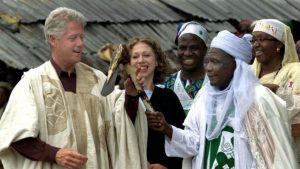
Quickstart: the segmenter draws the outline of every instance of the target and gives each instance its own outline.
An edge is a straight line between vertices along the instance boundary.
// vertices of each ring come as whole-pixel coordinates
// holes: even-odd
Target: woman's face
[[[252,46],[253,48],[253,54],[257,61],[263,64],[268,64],[266,63],[272,62],[270,61],[276,57],[274,56],[280,56],[279,52],[277,52],[277,48],[281,48],[282,46],[281,42],[276,39],[270,35],[263,32],[262,32],[256,31],[258,32],[253,32]]]
[[[205,43],[197,36],[196,35],[187,33],[187,34],[182,35],[178,40],[178,44],[177,53],[182,69],[182,70],[190,72],[203,68],[203,60],[207,50]]]
[[[148,44],[141,42],[139,42],[133,46],[131,53],[130,60],[130,64],[136,67],[139,72],[146,80],[150,80],[153,81],[155,68],[158,64],[156,58],[156,56],[152,48]]]

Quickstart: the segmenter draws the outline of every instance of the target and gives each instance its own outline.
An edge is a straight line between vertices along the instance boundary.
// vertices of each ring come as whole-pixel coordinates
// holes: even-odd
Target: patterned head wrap
[[[208,33],[206,29],[199,23],[194,21],[190,21],[192,22],[187,22],[179,26],[178,30],[177,31],[176,39],[175,40],[175,44],[179,43],[178,42],[178,39],[183,35],[189,33],[193,34],[197,36],[201,39],[202,39],[206,46],[208,46]]]
[[[282,62],[283,67],[286,63],[299,62],[299,60],[296,51],[295,44],[290,28],[286,25],[278,20],[274,19],[263,19],[258,21],[257,21],[253,30],[253,32],[257,32],[258,31],[263,32],[270,35],[284,44],[285,48],[285,51]],[[260,66],[255,59],[254,66],[257,71],[260,71]]]

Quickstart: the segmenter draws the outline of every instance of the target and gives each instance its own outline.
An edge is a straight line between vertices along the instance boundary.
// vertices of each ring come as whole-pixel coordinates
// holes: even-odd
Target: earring
[[[280,48],[279,47],[276,49],[277,53],[281,52],[280,51]]]

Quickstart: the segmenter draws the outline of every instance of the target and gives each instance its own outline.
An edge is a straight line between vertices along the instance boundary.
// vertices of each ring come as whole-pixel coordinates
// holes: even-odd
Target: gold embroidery
[[[59,82],[53,79],[51,79],[47,76],[42,76],[43,88],[43,93],[45,102],[46,110],[47,126],[48,134],[50,135],[54,135],[63,131],[67,128],[67,126],[66,111],[63,103],[63,99],[59,89]]]
[[[277,28],[268,23],[260,22],[256,23],[259,25],[261,30],[270,31],[270,34],[271,32],[274,37],[276,34],[277,34],[278,30]]]
[[[245,122],[246,126],[246,132],[249,139],[252,154],[256,162],[256,165],[257,169],[273,168],[274,155],[275,149],[274,143],[272,139],[271,133],[265,115],[264,117],[260,111],[259,113],[258,106],[259,105],[252,105],[249,110],[246,116]]]
[[[55,135],[69,129],[69,132],[68,145],[76,145],[78,151],[83,154],[87,154],[89,141],[88,140],[88,135],[92,137],[92,141],[95,145],[95,149],[98,154],[101,151],[107,151],[106,135],[111,125],[111,121],[104,121],[103,113],[99,96],[93,94],[93,90],[96,91],[95,88],[98,84],[97,78],[92,70],[83,66],[77,66],[76,71],[77,78],[76,85],[76,94],[69,92],[64,92],[60,83],[59,80],[53,79],[46,75],[42,76],[43,92],[46,109],[47,127],[48,135]],[[66,103],[66,106],[64,103],[64,98]]]
[[[89,124],[85,124],[87,125],[91,125],[87,128],[90,128],[95,144],[96,150],[99,151],[100,149],[104,151],[107,151],[106,135],[106,124],[104,121],[104,115],[103,117],[104,112],[102,112],[103,108],[101,106],[99,97],[93,94],[93,91],[96,86],[97,89],[98,80],[94,73],[89,67],[82,66],[76,68],[77,80],[77,88],[76,90],[78,99],[78,103],[80,106],[81,111],[85,112],[88,119],[87,118]],[[95,90],[100,93],[100,89]]]

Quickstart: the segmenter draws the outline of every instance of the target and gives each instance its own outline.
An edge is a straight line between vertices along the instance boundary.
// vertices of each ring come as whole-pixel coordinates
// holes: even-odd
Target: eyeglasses
[[[253,39],[250,41],[252,45],[256,43],[254,42],[262,43],[264,41],[278,41],[276,39],[270,38],[260,38],[258,39]]]

